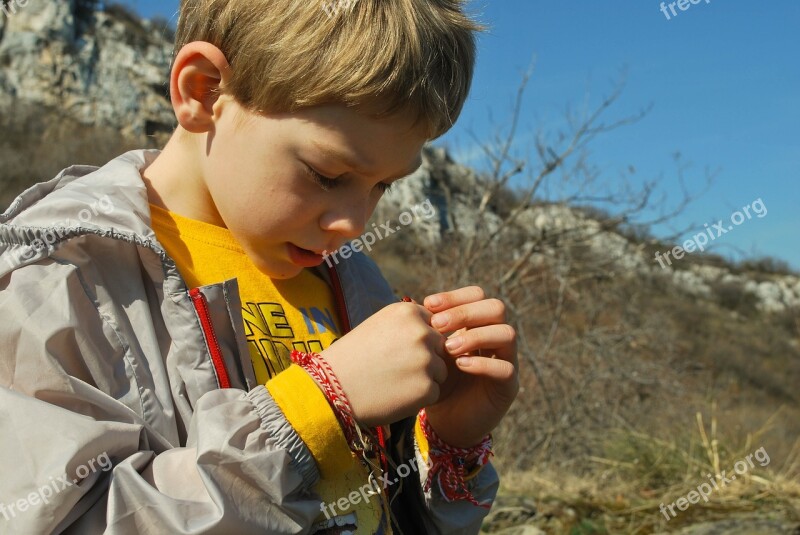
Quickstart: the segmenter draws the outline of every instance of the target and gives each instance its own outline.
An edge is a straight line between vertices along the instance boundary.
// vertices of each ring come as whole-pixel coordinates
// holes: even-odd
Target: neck
[[[185,217],[224,227],[224,223],[221,219],[206,185],[203,169],[204,155],[202,151],[207,134],[192,134],[179,126],[161,153],[141,174],[148,191],[148,199],[150,203]]]

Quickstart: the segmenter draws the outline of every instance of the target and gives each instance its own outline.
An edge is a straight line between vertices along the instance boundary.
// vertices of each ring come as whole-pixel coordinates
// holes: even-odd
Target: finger
[[[435,313],[431,319],[431,325],[441,332],[454,331],[463,328],[474,328],[494,324],[505,323],[505,304],[498,299],[487,299],[476,302],[460,305],[450,309]]]
[[[408,303],[412,306],[414,306],[417,311],[426,322],[428,324],[430,324],[431,319],[433,315],[430,311],[423,306],[415,303]]]
[[[491,349],[498,349],[514,348],[516,337],[516,332],[510,325],[504,324],[496,324],[483,327],[479,327],[467,330],[462,330],[449,337],[445,343],[447,350],[450,355],[459,355],[483,349],[485,354],[491,353]],[[508,351],[497,351],[504,354],[497,357],[502,359]]]
[[[516,369],[514,365],[506,360],[472,356],[463,356],[456,359],[456,363],[459,369],[465,373],[488,378],[499,381],[508,381],[513,379],[516,374]]]
[[[470,286],[451,291],[434,294],[426,297],[423,302],[424,306],[433,312],[437,312],[461,305],[485,299],[485,294],[481,287],[475,286]]]
[[[441,385],[444,384],[448,376],[448,372],[447,365],[443,357],[438,357],[431,359],[431,363],[428,368],[429,375],[435,382]]]
[[[450,359],[451,357],[445,345],[447,339],[444,335],[429,327],[428,333],[426,335],[426,343],[428,348],[431,349],[433,353],[442,359]]]

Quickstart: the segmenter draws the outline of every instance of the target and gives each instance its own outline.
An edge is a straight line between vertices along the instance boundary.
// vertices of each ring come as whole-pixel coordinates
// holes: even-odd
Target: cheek
[[[290,232],[308,223],[311,213],[303,207],[302,199],[288,192],[275,188],[255,187],[257,188],[240,188],[235,203],[228,203],[226,210],[233,224],[242,232],[252,235],[264,233],[274,235],[284,232]]]
[[[373,214],[382,197],[379,193],[373,193],[365,204],[365,208],[366,212],[365,216],[365,220],[369,221]]]
[[[218,194],[223,200],[218,205],[219,213],[230,229],[240,236],[256,240],[281,241],[287,238],[296,239],[298,231],[306,231],[318,221],[318,211],[308,199],[309,195],[284,175],[269,173],[247,176],[239,176],[228,182],[218,183]]]
[[[277,155],[270,152],[261,141],[263,137],[259,133],[241,129],[232,124],[223,123],[210,145],[208,177],[209,189],[213,189],[212,194],[224,201],[234,201],[240,205],[249,206],[272,194],[274,169],[270,168],[269,163],[277,161]]]
[[[216,158],[213,162],[213,168],[208,179],[210,191],[218,208],[235,217],[237,211],[243,216],[263,218],[262,213],[275,211],[276,207],[283,207],[290,209],[301,205],[302,198],[292,187],[292,181],[286,179],[287,173],[281,171],[280,164],[272,157],[272,161],[277,163],[271,165],[269,155],[252,151],[247,151],[239,157],[227,158]]]

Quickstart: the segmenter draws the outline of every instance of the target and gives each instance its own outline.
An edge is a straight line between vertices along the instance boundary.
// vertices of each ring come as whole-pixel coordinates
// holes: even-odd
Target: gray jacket
[[[236,279],[190,291],[152,231],[146,190],[138,171],[156,159],[158,151],[130,151],[102,167],[74,166],[22,193],[0,217],[0,455],[5,460],[0,478],[0,533],[233,533],[310,533],[321,502],[311,489],[320,476],[314,458],[263,385],[256,384],[241,319],[241,307]],[[419,477],[410,477],[395,511],[407,520],[405,532],[477,533],[487,510],[462,501],[447,503],[435,492],[424,497],[419,486],[427,471],[421,462]],[[353,328],[395,298],[376,266],[363,255],[355,255],[332,271],[319,271],[335,290],[342,311]],[[493,500],[498,486],[497,474],[490,464],[469,483],[479,501]],[[415,454],[407,420],[391,427],[397,464]]]

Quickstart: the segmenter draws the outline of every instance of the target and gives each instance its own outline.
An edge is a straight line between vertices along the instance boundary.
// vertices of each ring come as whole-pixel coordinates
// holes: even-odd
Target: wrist
[[[359,425],[355,419],[350,402],[328,362],[320,355],[316,353],[305,353],[297,351],[292,351],[291,356],[293,363],[304,369],[320,388],[331,407],[342,429],[352,451],[357,452],[369,448],[369,444],[363,443],[364,436]]]
[[[449,415],[441,413],[430,407],[425,408],[426,417],[432,430],[441,441],[453,447],[466,449],[473,448],[479,445],[487,434],[482,434],[470,433],[466,435],[462,433],[453,432],[448,424],[453,420]]]
[[[330,365],[322,355],[315,353],[305,353],[294,350],[291,354],[292,362],[303,368],[317,384],[327,399],[336,417],[340,424],[352,452],[358,455],[366,466],[371,466],[367,458],[376,455],[384,472],[388,471],[388,461],[385,450],[386,446],[384,431],[380,426],[373,428],[364,427],[356,420],[349,400]]]
[[[443,441],[430,424],[426,410],[422,409],[418,415],[416,432],[420,442],[424,442],[424,448],[427,452],[428,474],[422,489],[429,491],[436,483],[446,501],[465,500],[482,507],[488,507],[488,505],[479,503],[470,490],[467,482],[475,477],[488,462],[493,453],[491,449],[492,443],[492,435],[487,433],[477,445],[468,448],[456,447]],[[423,445],[419,444],[422,451]]]

